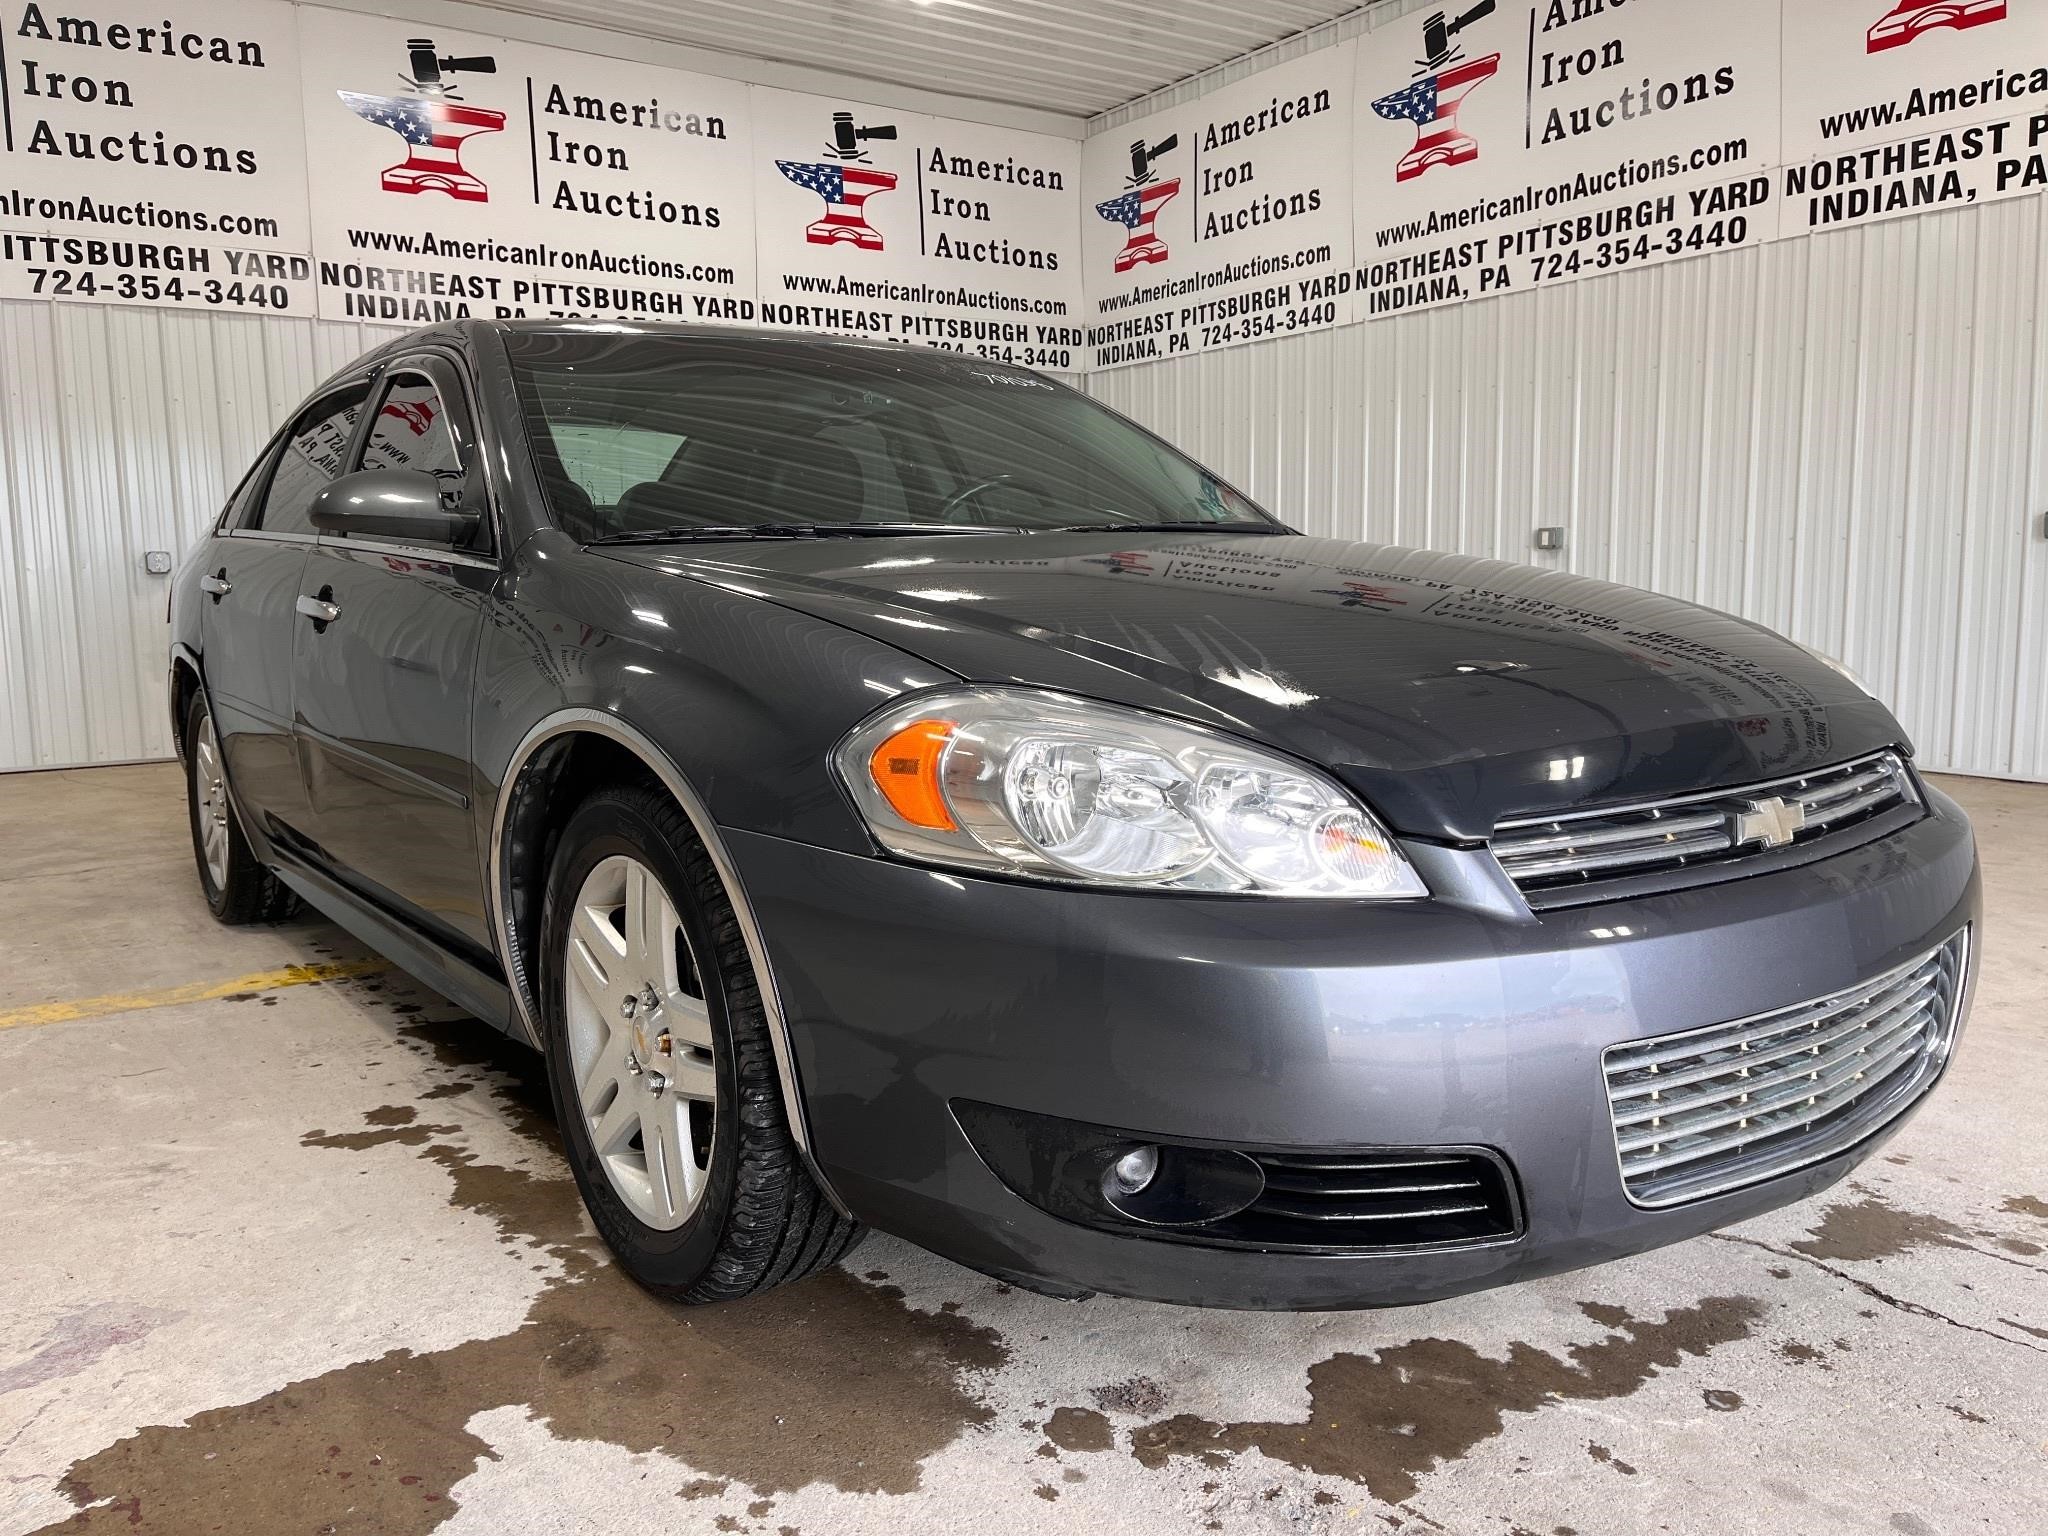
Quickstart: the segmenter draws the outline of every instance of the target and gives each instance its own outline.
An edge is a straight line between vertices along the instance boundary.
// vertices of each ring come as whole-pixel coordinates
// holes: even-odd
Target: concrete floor
[[[1502,1536],[1771,1532],[2010,1536],[2048,1530],[2048,992],[2047,789],[1964,781],[1950,785],[1979,818],[1993,914],[1975,1021],[1944,1090],[1880,1159],[1820,1203],[1596,1271],[1410,1311],[1325,1317],[1208,1314],[1111,1299],[1064,1305],[1016,1291],[879,1237],[837,1271],[752,1304],[694,1312],[660,1306],[620,1278],[591,1237],[558,1154],[537,1062],[393,972],[285,985],[284,968],[365,960],[332,926],[218,929],[196,895],[175,769],[147,767],[0,779],[0,1536],[33,1531],[490,1536],[633,1529],[827,1536],[909,1532],[1236,1533],[1372,1530]]]

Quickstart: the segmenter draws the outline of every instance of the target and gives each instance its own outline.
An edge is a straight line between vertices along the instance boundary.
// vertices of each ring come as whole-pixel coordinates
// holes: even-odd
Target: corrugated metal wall
[[[1181,443],[1308,530],[1519,559],[1653,587],[1745,614],[1842,655],[1898,706],[1929,763],[1974,772],[2048,780],[2048,550],[2038,524],[2048,505],[2048,202],[2034,199],[1901,222],[1095,377],[1094,392]],[[142,573],[144,549],[184,550],[281,413],[321,377],[389,332],[308,321],[0,301],[0,769],[159,757],[170,750],[161,701],[164,581]],[[1533,553],[1530,531],[1551,523],[1571,530],[1561,558]]]
[[[0,302],[0,770],[165,757],[172,751],[164,689],[168,579],[145,574],[141,556],[152,548],[184,553],[285,412],[323,377],[393,332],[355,325],[138,308]]]
[[[1649,587],[1745,615],[1841,656],[1897,707],[1929,764],[1979,774],[2048,779],[2048,554],[2040,519],[2048,504],[2047,199],[1931,216],[1092,377],[1092,392],[1190,450],[1304,530],[1518,560]],[[1532,530],[1550,524],[1570,530],[1561,557],[1533,551]]]

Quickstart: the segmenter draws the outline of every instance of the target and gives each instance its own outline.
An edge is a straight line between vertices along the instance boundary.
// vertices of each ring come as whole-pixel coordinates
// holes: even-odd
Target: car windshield
[[[505,336],[542,482],[558,525],[581,540],[748,533],[971,532],[1163,525],[1279,532],[1282,527],[1234,490],[1153,436],[1073,390],[1004,364],[888,346],[826,346],[761,337],[511,332]]]

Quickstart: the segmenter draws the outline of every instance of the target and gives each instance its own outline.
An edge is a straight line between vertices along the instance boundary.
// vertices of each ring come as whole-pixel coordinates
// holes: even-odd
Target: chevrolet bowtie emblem
[[[1773,849],[1790,845],[1807,823],[1807,810],[1803,804],[1772,797],[1750,801],[1748,810],[1737,815],[1737,845],[1757,843]]]

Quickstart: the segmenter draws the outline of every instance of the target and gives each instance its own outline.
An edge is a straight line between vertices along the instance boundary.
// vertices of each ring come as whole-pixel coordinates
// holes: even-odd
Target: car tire
[[[670,796],[651,786],[627,785],[597,791],[572,814],[555,847],[543,908],[541,968],[542,1030],[551,1090],[568,1160],[597,1230],[628,1274],[653,1294],[693,1304],[736,1300],[809,1275],[844,1257],[865,1231],[833,1206],[809,1173],[788,1127],[777,1066],[755,975],[730,898],[692,825]]]
[[[236,926],[280,921],[292,915],[298,903],[294,893],[255,857],[229,798],[222,755],[203,691],[196,691],[187,708],[185,728],[188,817],[200,886],[215,919]]]

